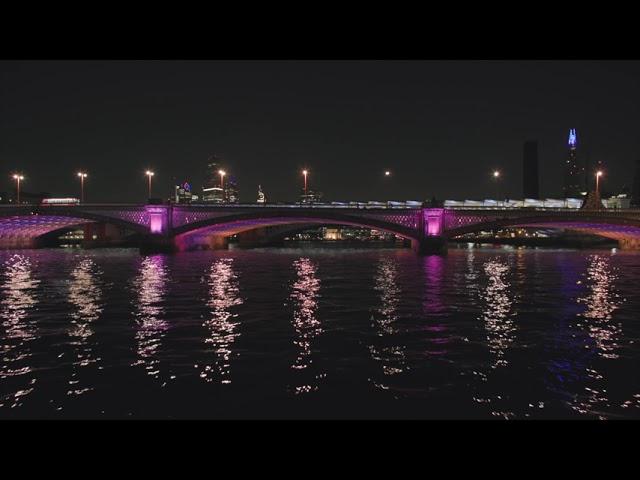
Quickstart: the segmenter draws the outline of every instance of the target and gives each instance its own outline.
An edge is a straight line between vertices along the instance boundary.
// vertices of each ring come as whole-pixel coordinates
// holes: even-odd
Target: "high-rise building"
[[[221,181],[219,173],[221,166],[221,160],[217,155],[213,155],[208,158],[205,180],[202,189],[202,201],[206,203],[223,203],[224,199],[223,190],[221,186]]]
[[[539,180],[538,157],[538,146],[537,141],[528,141],[524,143],[523,150],[523,197],[526,198],[539,199]]]
[[[580,197],[583,191],[585,191],[584,180],[585,170],[584,166],[579,163],[577,156],[577,135],[575,129],[571,129],[569,133],[568,144],[569,149],[568,156],[565,165],[565,170],[563,192],[564,198],[575,198]]]
[[[236,177],[234,175],[230,175],[228,180],[225,184],[223,193],[226,203],[239,203],[239,197],[237,181]]]
[[[236,177],[232,175],[225,178],[226,170],[222,165],[222,161],[217,155],[212,155],[208,160],[205,180],[202,190],[202,202],[207,203],[239,203],[238,188]]]

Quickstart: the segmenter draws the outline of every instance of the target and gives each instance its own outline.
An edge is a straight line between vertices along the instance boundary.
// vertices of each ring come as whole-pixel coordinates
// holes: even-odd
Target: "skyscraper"
[[[224,203],[225,201],[224,191],[221,185],[221,180],[219,172],[221,168],[221,161],[219,157],[215,155],[211,155],[208,160],[205,181],[202,188],[202,201],[208,203]]]
[[[569,133],[568,143],[569,151],[565,166],[563,193],[564,198],[578,198],[584,190],[584,177],[585,171],[584,166],[579,164],[577,156],[577,137],[575,129],[571,129]]]
[[[236,178],[234,175],[230,175],[228,180],[224,186],[224,197],[227,203],[239,203],[238,183]]]
[[[523,148],[523,197],[526,198],[539,199],[539,181],[538,158],[538,146],[537,141],[525,141]]]

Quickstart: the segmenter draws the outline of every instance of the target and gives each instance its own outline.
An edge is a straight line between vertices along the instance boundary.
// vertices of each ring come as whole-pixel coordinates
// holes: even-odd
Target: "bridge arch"
[[[445,237],[451,238],[470,233],[474,233],[479,231],[503,228],[539,228],[562,229],[609,238],[625,244],[640,244],[640,221],[632,218],[595,213],[591,214],[585,212],[574,215],[542,215],[507,218],[498,218],[486,220],[445,231]]]
[[[9,248],[20,248],[34,246],[39,239],[60,233],[92,223],[101,223],[110,224],[139,233],[144,233],[148,231],[147,227],[127,220],[109,215],[84,210],[78,206],[64,207],[50,207],[32,206],[30,207],[17,207],[1,208],[0,213],[0,247]]]
[[[419,241],[419,231],[405,226],[374,218],[336,212],[316,211],[307,210],[303,212],[294,210],[290,211],[281,210],[275,211],[268,211],[260,210],[255,212],[233,214],[211,218],[176,227],[173,231],[177,247],[181,250],[189,249],[202,238],[214,236],[225,237],[261,228],[298,224],[302,226],[340,225],[374,229],[384,231],[412,241]]]

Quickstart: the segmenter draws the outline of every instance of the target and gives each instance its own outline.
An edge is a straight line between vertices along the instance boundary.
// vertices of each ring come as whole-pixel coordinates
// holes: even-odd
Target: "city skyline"
[[[594,163],[601,161],[607,166],[606,186],[615,190],[628,186],[640,148],[631,122],[639,100],[632,81],[639,71],[637,62],[498,62],[494,61],[364,62],[24,62],[4,61],[0,65],[2,88],[0,95],[6,111],[0,155],[6,174],[0,191],[12,192],[10,173],[17,170],[25,175],[24,191],[79,196],[75,171],[88,171],[87,197],[104,201],[141,201],[144,197],[144,168],[154,169],[154,191],[169,196],[176,182],[189,181],[198,189],[203,164],[211,153],[218,153],[228,162],[242,187],[241,201],[252,200],[260,184],[271,201],[286,201],[296,197],[303,167],[313,172],[310,178],[328,199],[372,199],[483,198],[493,191],[490,171],[500,169],[503,194],[513,198],[521,197],[522,145],[528,139],[538,140],[541,197],[560,196],[563,162],[566,158],[566,131],[576,128],[580,136],[580,155]],[[387,169],[394,171],[390,179],[381,174]],[[481,94],[482,102],[473,102],[473,94]],[[178,70],[184,73],[177,79],[170,74]]]
[[[239,198],[237,174],[229,174],[229,163],[215,153],[208,157],[206,171],[199,182],[188,179],[178,180],[174,175],[172,185],[167,192],[158,192],[152,197],[178,202],[178,190],[181,190],[182,201],[186,201],[184,185],[188,185],[189,203],[193,194],[193,202],[206,203],[253,203]],[[563,185],[561,195],[555,195],[562,198],[583,198],[593,187],[594,176],[598,172],[599,178],[605,174],[606,168],[601,160],[597,161],[594,168],[590,168],[588,156],[577,155],[578,146],[576,129],[571,128],[569,132],[567,144],[569,158],[565,160]],[[523,143],[522,183],[521,195],[514,196],[503,192],[502,181],[505,171],[496,168],[489,173],[493,180],[494,196],[487,192],[482,198],[494,198],[498,200],[507,198],[536,199],[540,198],[539,177],[538,140],[528,140]],[[306,168],[298,172],[302,175],[303,181],[298,197],[288,197],[285,201],[298,201],[307,202],[307,186],[314,202],[322,202],[322,193],[317,191],[317,187],[308,186],[308,176],[311,172]],[[634,184],[627,181],[621,188],[615,188],[615,194],[622,192],[630,198]],[[81,178],[80,187],[80,197],[84,198],[84,181],[89,174],[78,172],[77,176]],[[44,194],[55,197],[48,192],[23,192],[28,196],[36,198]],[[147,169],[145,173],[149,182],[147,191],[151,192],[151,179],[156,173]],[[23,173],[16,170],[10,174],[10,178],[24,180]],[[388,169],[379,175],[387,179],[392,175]],[[5,201],[10,201],[11,194],[7,192]],[[380,197],[376,200],[393,200],[389,198]],[[608,187],[608,193],[612,193],[612,187]],[[445,197],[440,199],[461,200]],[[63,198],[73,198],[72,194]],[[14,196],[20,191],[15,189]],[[397,200],[409,200],[404,197]],[[228,176],[227,183],[223,181]],[[260,183],[257,188],[261,191]],[[382,190],[388,191],[388,187]]]

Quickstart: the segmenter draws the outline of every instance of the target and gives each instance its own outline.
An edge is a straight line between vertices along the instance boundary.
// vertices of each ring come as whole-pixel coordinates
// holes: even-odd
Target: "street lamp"
[[[20,203],[20,181],[24,179],[24,176],[20,174],[14,174],[13,177],[16,181],[16,189],[17,193],[16,197],[18,206]]]
[[[225,201],[224,188],[224,177],[226,174],[227,173],[223,170],[219,170],[218,172],[220,176],[220,180],[221,196],[223,202]]]
[[[603,174],[603,172],[601,171],[597,171],[596,174],[596,196],[599,197],[599,179]]]
[[[302,173],[304,177],[304,192],[305,198],[307,195],[307,178],[308,172],[306,169],[302,171]]]
[[[151,198],[151,193],[152,177],[154,176],[154,172],[149,170],[148,169],[145,173],[148,177],[148,198]]]
[[[87,173],[82,172],[78,172],[77,175],[80,179],[81,187],[81,203],[84,203],[84,180],[87,176]]]
[[[388,177],[392,174],[391,173],[389,170],[386,170],[384,173],[385,176]]]
[[[501,174],[499,170],[494,170],[492,174],[496,182],[496,202],[498,202],[499,192],[499,188],[498,181],[500,177]]]

